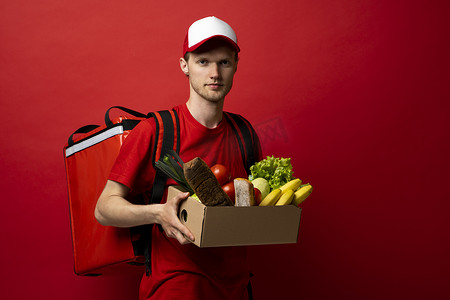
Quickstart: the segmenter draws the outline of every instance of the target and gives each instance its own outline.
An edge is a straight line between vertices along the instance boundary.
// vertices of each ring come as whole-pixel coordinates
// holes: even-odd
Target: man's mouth
[[[205,85],[212,89],[217,89],[223,86],[223,84],[217,83],[209,83],[211,84],[207,84]]]

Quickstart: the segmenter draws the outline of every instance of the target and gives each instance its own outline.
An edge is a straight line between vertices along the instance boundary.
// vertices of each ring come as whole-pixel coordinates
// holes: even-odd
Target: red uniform
[[[247,258],[247,247],[234,247],[200,248],[192,244],[182,245],[175,239],[169,238],[154,225],[152,235],[152,274],[148,277],[144,274],[140,287],[140,299],[230,299],[246,299],[246,289],[249,278],[249,272]],[[183,161],[188,161],[196,157],[200,157],[210,166],[219,163],[224,165],[230,170],[232,178],[247,177],[243,164],[237,139],[231,127],[224,118],[220,124],[214,129],[207,128],[194,119],[185,104],[175,107],[179,117],[180,125],[180,156]],[[110,175],[109,179],[123,184],[129,187],[131,194],[138,194],[150,190],[156,173],[151,164],[151,157],[154,141],[155,123],[152,118],[139,123],[126,139]],[[259,147],[256,151],[256,160],[261,159],[261,150]],[[171,179],[167,184],[176,184]]]

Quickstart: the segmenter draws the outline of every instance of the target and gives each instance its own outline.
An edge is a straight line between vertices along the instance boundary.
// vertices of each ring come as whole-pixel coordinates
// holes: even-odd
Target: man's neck
[[[187,107],[192,115],[197,121],[203,125],[208,128],[216,128],[222,119],[223,107],[224,100],[216,102],[207,101],[203,99],[197,99],[192,97],[186,103]]]

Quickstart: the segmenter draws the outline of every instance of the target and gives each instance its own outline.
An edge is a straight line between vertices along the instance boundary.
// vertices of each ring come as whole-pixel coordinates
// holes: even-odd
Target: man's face
[[[212,48],[198,53],[196,52],[190,52],[188,62],[183,59],[180,60],[180,65],[184,73],[186,73],[189,77],[191,92],[191,97],[200,97],[208,101],[215,102],[221,102],[231,89],[233,81],[233,78],[237,68],[237,64],[235,52],[226,46],[219,46],[221,47]]]

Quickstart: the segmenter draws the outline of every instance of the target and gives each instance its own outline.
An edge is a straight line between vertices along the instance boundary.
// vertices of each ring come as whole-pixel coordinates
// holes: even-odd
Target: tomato
[[[213,173],[221,186],[225,184],[231,180],[231,175],[228,170],[225,166],[220,164],[216,164],[210,168]]]
[[[222,186],[222,188],[227,195],[229,196],[233,203],[235,203],[235,194],[234,181],[231,181],[226,184]]]
[[[262,199],[261,198],[261,192],[258,188],[254,187],[255,204],[257,206],[261,203]]]

